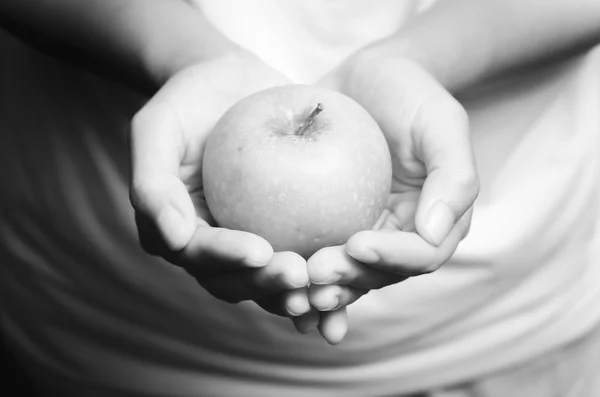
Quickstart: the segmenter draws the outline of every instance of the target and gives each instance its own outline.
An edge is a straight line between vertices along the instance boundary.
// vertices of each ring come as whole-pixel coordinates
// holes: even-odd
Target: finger
[[[307,288],[300,288],[283,292],[258,299],[255,302],[265,310],[273,314],[284,317],[299,317],[310,312],[311,308],[308,299]]]
[[[221,228],[214,228],[204,224],[199,224],[191,240],[184,249],[167,257],[172,263],[182,266],[193,276],[201,279],[215,274],[244,269],[256,268],[266,266],[273,258],[273,250],[270,244],[263,238],[251,233]]]
[[[344,338],[348,330],[348,322],[347,311],[345,307],[332,311],[320,313],[320,319],[318,329],[323,338],[330,344],[334,345],[340,343]]]
[[[418,154],[427,171],[427,176],[424,183],[416,213],[415,224],[420,235],[433,245],[440,245],[457,222],[473,204],[479,192],[479,182],[470,140],[468,119],[466,113],[460,104],[446,92],[423,103],[416,114],[413,124],[413,136],[421,138],[416,146]]]
[[[384,213],[385,217],[381,221],[378,228],[373,227],[373,230],[398,230],[406,232],[416,232],[414,221],[418,200],[420,194],[420,190],[410,190],[403,193],[396,193],[391,195],[388,201],[388,206],[391,210],[387,209]]]
[[[468,211],[452,230],[446,239],[437,247],[430,244],[417,234],[398,231],[368,231],[360,232],[351,237],[346,246],[348,254],[357,260],[362,262],[369,266],[381,271],[393,273],[402,276],[414,276],[435,271],[452,256],[458,245],[468,230],[471,211]]]
[[[348,254],[345,246],[334,246],[321,249],[307,260],[307,266],[308,274],[312,284],[339,284],[351,286],[361,290],[377,289],[382,287],[402,280],[403,278],[397,276],[396,273],[382,272],[372,267],[367,266]]]
[[[274,255],[269,264],[261,268],[249,269],[244,269],[240,271],[227,273],[221,273],[211,277],[203,278],[197,278],[200,284],[210,293],[219,299],[232,303],[236,303],[247,300],[257,300],[282,291],[296,289],[307,286],[309,281],[304,259],[294,252],[279,252]]]
[[[301,316],[310,312],[311,309],[308,298],[308,288],[301,288],[293,290],[282,292],[285,310],[288,316],[295,317]]]
[[[176,251],[184,248],[193,235],[196,225],[196,218],[194,206],[186,188],[179,178],[178,171],[185,149],[181,128],[177,115],[166,103],[155,98],[136,114],[132,121],[130,140],[132,175],[130,194],[131,203],[136,211],[139,224],[143,224],[143,228],[139,229],[140,239],[145,246],[164,244],[168,250]],[[155,247],[157,251],[162,250]]]
[[[416,63],[402,58],[379,58],[378,51],[363,51],[361,56],[357,56],[350,71],[350,79],[353,83],[346,93],[360,101],[378,122],[386,136],[391,150],[395,155],[393,160],[405,173],[394,177],[406,180],[405,184],[423,185],[415,223],[416,228],[423,238],[431,244],[438,245],[442,242],[456,223],[473,203],[478,193],[478,179],[470,141],[468,117],[462,106],[429,73]]]
[[[320,319],[320,314],[317,310],[313,308],[307,313],[303,315],[297,317],[293,317],[292,320],[295,327],[298,332],[303,334],[307,334],[317,329]]]
[[[340,285],[320,285],[312,284],[308,290],[308,300],[312,306],[322,312],[335,310],[353,303],[369,291],[365,289],[360,289],[348,286]]]

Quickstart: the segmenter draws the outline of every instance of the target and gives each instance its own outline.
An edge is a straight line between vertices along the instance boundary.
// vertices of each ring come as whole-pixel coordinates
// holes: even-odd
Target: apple
[[[340,93],[327,89],[295,84],[266,89],[244,98],[229,109],[219,120],[207,140],[203,160],[203,187],[208,207],[217,224],[221,227],[251,232],[265,238],[276,251],[293,251],[307,258],[322,247],[344,244],[353,234],[373,227],[382,213],[390,192],[392,167],[390,152],[384,135],[369,113],[355,101]]]

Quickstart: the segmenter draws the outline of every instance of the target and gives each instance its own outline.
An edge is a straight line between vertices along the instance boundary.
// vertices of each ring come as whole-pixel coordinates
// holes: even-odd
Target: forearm
[[[395,36],[382,42],[382,48],[416,59],[450,91],[457,91],[491,75],[537,60],[561,54],[566,51],[600,42],[600,0],[441,0],[398,32]]]
[[[34,45],[49,52],[60,53],[86,66],[99,66],[122,79],[137,79],[154,88],[159,85],[175,72],[190,63],[222,54],[236,47],[213,28],[199,11],[183,0],[1,0],[0,5],[0,22],[19,34]]]

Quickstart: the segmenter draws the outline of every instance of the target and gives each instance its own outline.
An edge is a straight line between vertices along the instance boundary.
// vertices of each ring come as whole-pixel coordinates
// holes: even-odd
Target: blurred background
[[[31,396],[35,396],[31,384],[30,380],[21,367],[5,341],[3,335],[0,335],[0,382],[2,385],[4,390],[9,390],[12,396],[22,397]]]

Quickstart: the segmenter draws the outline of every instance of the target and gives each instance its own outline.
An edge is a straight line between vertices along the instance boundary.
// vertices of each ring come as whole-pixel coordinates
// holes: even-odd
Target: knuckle
[[[424,103],[419,110],[420,110],[419,115],[428,120],[436,120],[443,124],[454,123],[452,124],[458,123],[463,126],[469,126],[469,117],[467,111],[457,99],[450,95],[444,92],[444,94],[435,96]]]
[[[413,117],[413,122],[412,126],[413,132],[418,134],[424,131],[435,131],[439,134],[450,129],[461,134],[455,138],[466,139],[469,129],[470,122],[468,113],[458,100],[445,92],[424,100],[417,109]]]
[[[475,200],[479,194],[480,190],[480,183],[478,175],[474,169],[470,170],[463,169],[458,172],[454,172],[452,176],[453,181],[453,185],[461,192],[461,195],[471,202]]]
[[[470,122],[468,112],[457,99],[450,95],[445,95],[432,102],[432,109],[429,109],[438,115],[438,119],[445,123],[452,123],[467,127]]]
[[[143,210],[148,208],[152,203],[156,206],[166,201],[172,196],[180,191],[180,182],[174,175],[163,175],[157,177],[142,174],[134,176],[131,182],[129,194],[130,200],[134,208]]]
[[[138,175],[133,178],[131,182],[130,191],[130,195],[133,202],[137,203],[142,200],[151,195],[153,192],[158,190],[156,185],[156,181],[154,181],[150,178]]]

